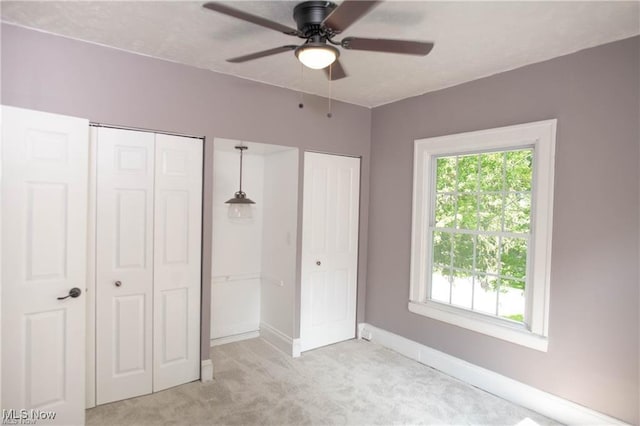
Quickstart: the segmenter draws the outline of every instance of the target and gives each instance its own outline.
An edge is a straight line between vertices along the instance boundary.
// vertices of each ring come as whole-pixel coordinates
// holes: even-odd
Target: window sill
[[[543,336],[537,335],[515,324],[512,325],[502,321],[488,317],[484,315],[432,302],[421,303],[410,301],[408,305],[409,311],[421,315],[494,337],[500,339],[543,352],[547,352],[548,348],[548,339]]]

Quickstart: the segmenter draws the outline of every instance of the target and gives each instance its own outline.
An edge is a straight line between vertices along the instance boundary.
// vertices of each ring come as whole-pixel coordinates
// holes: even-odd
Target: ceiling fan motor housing
[[[306,1],[295,6],[293,13],[293,17],[296,22],[298,30],[303,33],[307,37],[312,37],[317,36],[324,38],[332,34],[324,34],[322,23],[325,19],[337,6],[335,3],[328,1],[316,1]],[[317,42],[321,40],[313,40]]]

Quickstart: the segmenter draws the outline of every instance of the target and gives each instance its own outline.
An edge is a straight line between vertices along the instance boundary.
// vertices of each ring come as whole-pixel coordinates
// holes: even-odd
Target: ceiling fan
[[[338,59],[340,52],[335,46],[345,49],[425,56],[433,49],[434,43],[420,41],[351,37],[334,40],[337,35],[343,33],[351,25],[382,1],[345,0],[339,5],[330,1],[311,0],[297,4],[293,11],[293,17],[297,25],[297,29],[215,2],[204,3],[204,8],[306,40],[300,45],[287,45],[228,59],[227,62],[240,63],[293,50],[296,56],[305,66],[315,69],[324,69],[329,80],[337,80],[346,77],[346,73]]]

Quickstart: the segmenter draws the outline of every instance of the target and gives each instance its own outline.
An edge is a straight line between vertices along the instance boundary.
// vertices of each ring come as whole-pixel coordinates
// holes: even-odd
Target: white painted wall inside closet
[[[261,336],[286,352],[295,356],[300,353],[294,335],[296,267],[296,251],[298,216],[298,149],[284,146],[215,138],[214,144],[213,232],[211,337],[213,345],[254,337]],[[239,145],[247,146],[243,162],[243,190],[256,204],[252,206],[253,219],[232,219],[227,216],[228,206],[225,202],[238,190],[239,178],[239,151],[234,148]]]

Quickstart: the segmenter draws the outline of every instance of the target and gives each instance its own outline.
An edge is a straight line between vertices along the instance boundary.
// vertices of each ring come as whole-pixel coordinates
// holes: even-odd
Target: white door
[[[153,390],[157,391],[198,379],[200,375],[200,321],[202,177],[203,148],[201,139],[157,134],[155,152],[156,163],[155,184],[154,280],[154,374]]]
[[[2,383],[3,409],[30,409],[55,412],[54,424],[84,424],[85,382],[85,292],[88,157],[88,120],[2,106],[2,266]],[[62,299],[75,287],[81,292],[78,296]]]
[[[149,133],[99,127],[97,144],[96,291],[96,403],[100,404],[151,393],[153,376],[152,364],[153,278],[154,134]]]
[[[301,304],[301,350],[305,351],[355,337],[358,248],[360,163],[359,158],[305,152],[304,167],[303,221]]]

